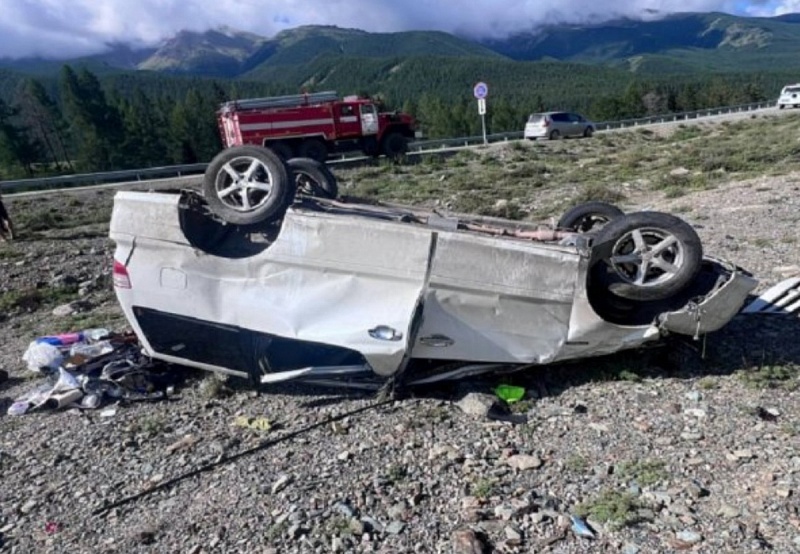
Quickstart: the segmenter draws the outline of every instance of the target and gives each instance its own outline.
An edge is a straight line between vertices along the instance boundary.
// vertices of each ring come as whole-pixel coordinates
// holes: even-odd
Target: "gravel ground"
[[[21,356],[30,340],[43,334],[102,325],[121,330],[126,326],[110,290],[108,275],[113,247],[106,238],[111,192],[90,191],[51,198],[5,198],[21,238],[12,244],[0,244],[0,295],[20,294],[0,315],[0,365],[11,376],[0,384],[0,491],[0,552],[236,553],[331,552],[622,552],[626,554],[685,551],[711,553],[771,551],[800,552],[800,416],[798,318],[741,317],[708,340],[703,364],[693,354],[698,345],[671,344],[665,349],[611,356],[504,378],[527,389],[527,398],[512,409],[528,422],[496,421],[462,411],[464,396],[480,403],[501,379],[475,379],[456,385],[407,391],[401,398],[379,404],[374,394],[294,385],[275,386],[258,393],[239,383],[189,372],[174,401],[120,405],[113,416],[73,411],[6,416],[8,403],[42,381],[25,370]],[[798,174],[737,182],[670,200],[630,189],[627,208],[646,207],[675,212],[699,228],[707,253],[732,260],[762,279],[762,288],[800,271]],[[569,529],[568,515],[587,514],[596,538],[581,538]],[[243,417],[268,419],[271,429],[259,430],[240,425]]]

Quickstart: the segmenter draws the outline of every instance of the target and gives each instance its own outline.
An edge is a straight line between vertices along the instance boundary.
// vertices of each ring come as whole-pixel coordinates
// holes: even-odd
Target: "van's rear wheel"
[[[620,208],[608,203],[599,201],[590,201],[575,206],[564,213],[557,223],[557,228],[571,230],[580,233],[586,233],[596,231],[613,219],[617,219],[625,214]]]
[[[549,137],[550,140],[557,140],[561,138],[561,135],[559,131],[558,130],[554,130],[550,132]]]
[[[288,160],[287,164],[294,178],[297,192],[299,194],[324,198],[335,199],[338,195],[338,184],[336,178],[324,164],[318,161],[308,158],[293,158]]]
[[[211,161],[204,175],[203,186],[204,196],[211,210],[223,220],[233,224],[246,225],[281,220],[294,195],[294,183],[290,178],[285,163],[269,149],[255,146],[241,146],[223,150]]]

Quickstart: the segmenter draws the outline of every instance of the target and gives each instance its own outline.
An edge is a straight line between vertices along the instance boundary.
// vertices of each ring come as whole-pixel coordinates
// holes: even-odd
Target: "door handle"
[[[454,344],[454,340],[449,337],[445,335],[439,334],[434,334],[424,337],[420,337],[419,342],[426,346],[433,347],[448,347]]]

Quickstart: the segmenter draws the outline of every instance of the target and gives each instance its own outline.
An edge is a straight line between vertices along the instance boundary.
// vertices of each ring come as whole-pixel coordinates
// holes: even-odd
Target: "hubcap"
[[[232,209],[243,212],[253,211],[265,204],[269,198],[273,188],[273,177],[268,167],[262,162],[255,158],[247,156],[243,156],[233,159],[224,165],[217,175],[215,185],[217,196],[222,203]]]
[[[675,236],[661,229],[643,228],[634,230],[622,236],[614,245],[610,261],[612,267],[619,276],[629,283],[642,287],[652,287],[665,283],[677,275],[684,262],[685,254],[683,245]]]

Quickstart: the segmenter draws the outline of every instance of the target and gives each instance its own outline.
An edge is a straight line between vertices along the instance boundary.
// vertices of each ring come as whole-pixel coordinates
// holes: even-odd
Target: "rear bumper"
[[[713,290],[700,300],[691,302],[681,309],[663,314],[660,318],[660,327],[670,332],[696,337],[700,335],[716,331],[728,323],[742,308],[750,293],[758,284],[757,280],[739,271],[734,270],[726,281]]]

